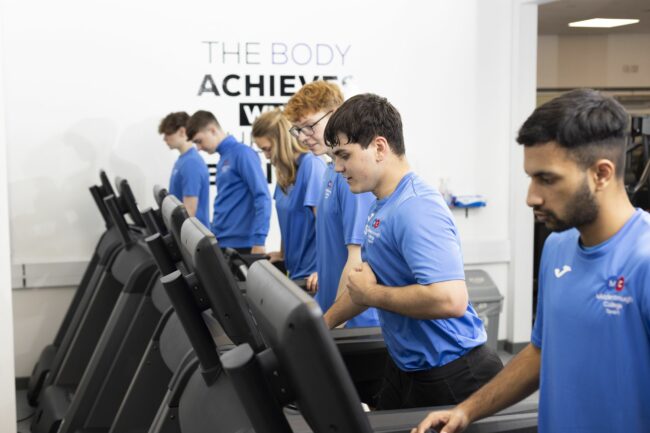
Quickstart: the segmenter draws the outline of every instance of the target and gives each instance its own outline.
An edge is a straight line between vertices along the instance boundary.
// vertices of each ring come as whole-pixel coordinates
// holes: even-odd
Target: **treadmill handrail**
[[[123,216],[120,211],[118,206],[116,197],[114,195],[110,195],[104,198],[104,203],[106,204],[113,221],[117,228],[123,243],[125,247],[129,247],[133,242],[133,240],[129,232],[128,226]]]

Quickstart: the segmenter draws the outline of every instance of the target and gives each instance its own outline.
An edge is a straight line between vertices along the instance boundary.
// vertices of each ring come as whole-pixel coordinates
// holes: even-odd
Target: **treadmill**
[[[112,194],[103,200],[111,216],[113,224],[119,234],[122,245],[109,269],[102,273],[84,311],[78,311],[79,325],[74,329],[70,328],[52,366],[51,373],[45,378],[44,389],[31,426],[32,433],[48,433],[59,428],[64,419],[69,419],[62,428],[83,426],[86,419],[90,415],[105,419],[111,416],[111,409],[117,404],[99,397],[106,396],[114,398],[129,369],[110,370],[113,361],[123,356],[128,356],[129,348],[137,348],[139,339],[129,340],[125,336],[134,313],[138,308],[143,296],[153,288],[155,264],[141,238],[146,230],[131,231],[119,206],[127,208],[133,221],[138,224],[144,224],[127,182],[120,180],[120,201]],[[142,326],[134,331],[146,332],[147,326]],[[151,329],[155,326],[157,320],[148,322]],[[100,405],[94,406],[95,399],[99,399]]]
[[[51,369],[60,350],[66,351],[66,333],[75,331],[88,304],[101,277],[111,266],[118,252],[123,246],[119,230],[115,225],[103,200],[106,197],[111,195],[116,196],[105,172],[100,170],[100,186],[91,186],[89,190],[104,221],[106,229],[101,236],[68,308],[52,344],[48,345],[43,349],[30,377],[27,392],[27,398],[30,405],[36,406],[45,380]],[[131,211],[124,204],[118,200],[120,210],[123,214]],[[140,233],[143,227],[133,225],[130,229],[136,233]]]
[[[367,433],[376,432],[407,433],[424,418],[431,408],[384,411],[365,413],[340,355],[322,319],[320,308],[310,297],[266,261],[261,261],[252,265],[247,277],[249,304],[259,328],[270,348],[256,354],[246,343],[222,355],[221,361],[237,392],[256,433],[349,432]],[[524,402],[471,425],[466,432],[497,432],[528,433],[537,432],[537,404]],[[285,407],[295,401],[294,410]]]

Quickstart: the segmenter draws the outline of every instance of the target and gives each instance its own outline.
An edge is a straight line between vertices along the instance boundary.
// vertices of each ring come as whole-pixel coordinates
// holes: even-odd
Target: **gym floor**
[[[31,417],[35,409],[31,407],[27,404],[26,390],[17,390],[16,393],[17,420],[20,420],[17,424],[17,433],[29,433],[31,421]],[[505,365],[514,355],[504,351],[499,351],[499,355]],[[538,392],[536,392],[524,401],[538,401]]]
[[[17,421],[18,419],[17,428],[17,433],[28,433],[30,430],[31,417],[33,414],[35,409],[30,406],[27,401],[27,390],[16,390],[16,403]]]

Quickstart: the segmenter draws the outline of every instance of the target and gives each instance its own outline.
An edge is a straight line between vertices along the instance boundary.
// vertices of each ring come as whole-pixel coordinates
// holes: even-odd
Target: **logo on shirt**
[[[327,184],[324,196],[325,199],[328,199],[330,196],[332,192],[333,185],[333,181],[331,180],[329,180]]]
[[[564,265],[562,269],[556,268],[554,270],[555,275],[558,279],[560,278],[569,272],[573,271],[572,270],[572,268],[570,266],[566,265]]]
[[[624,310],[625,306],[630,304],[634,301],[632,296],[626,296],[621,293],[625,288],[625,276],[615,276],[608,278],[606,290],[596,294],[596,299],[601,302],[606,314],[610,316],[620,316]]]
[[[224,173],[228,172],[231,169],[230,162],[227,158],[226,160],[224,160],[222,165],[221,166],[221,172]]]
[[[622,291],[624,289],[625,281],[624,277],[622,275],[617,281],[616,283],[615,290],[618,292]]]
[[[380,225],[380,219],[373,219],[375,214],[371,213],[368,217],[368,221],[364,229],[364,235],[368,244],[372,244],[377,239],[381,237],[381,231],[378,229]]]
[[[625,280],[624,276],[619,276],[621,277],[612,277],[608,279],[608,287],[611,289],[617,291],[615,292],[620,292],[624,290],[625,286]]]

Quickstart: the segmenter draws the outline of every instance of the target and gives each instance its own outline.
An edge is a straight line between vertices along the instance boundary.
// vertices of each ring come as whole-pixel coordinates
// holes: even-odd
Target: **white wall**
[[[561,35],[543,35],[539,36],[538,87],[543,88],[604,87],[650,88],[650,34],[613,34],[611,35],[583,35],[579,36]]]
[[[35,288],[14,290],[13,297],[14,330],[16,335],[14,343],[15,377],[28,377],[42,350],[45,346],[52,343],[57,332],[59,326],[74,294],[74,288]]]
[[[15,431],[16,421],[16,413],[14,383],[13,319],[12,306],[10,245],[8,185],[7,180],[7,145],[5,132],[5,108],[3,56],[3,11],[2,4],[0,4],[0,432],[7,432]]]
[[[15,265],[48,264],[60,269],[60,263],[87,260],[102,228],[86,187],[97,181],[99,167],[128,178],[142,207],[152,204],[150,189],[155,182],[165,184],[173,158],[155,131],[160,118],[172,110],[210,109],[216,113],[226,128],[239,136],[248,130],[239,126],[238,102],[285,102],[288,97],[231,97],[197,93],[204,74],[213,74],[217,83],[228,73],[352,77],[347,93],[370,91],[387,96],[401,112],[404,119],[407,155],[415,170],[434,186],[447,177],[454,193],[480,193],[488,198],[487,208],[456,214],[468,265],[487,267],[506,298],[499,336],[514,342],[527,341],[530,328],[530,298],[532,271],[532,214],[523,208],[521,152],[512,139],[520,123],[534,108],[536,5],[522,0],[479,0],[423,2],[397,8],[393,0],[347,2],[334,0],[316,15],[302,2],[234,2],[224,3],[190,0],[181,6],[171,1],[146,2],[65,0],[61,2],[2,0],[5,11],[4,55],[12,233],[12,259]],[[349,47],[344,63],[339,55],[328,65],[273,65],[269,51],[271,42]],[[235,56],[221,57],[217,47],[211,62],[204,41],[226,42],[231,49],[236,43],[259,42],[252,57],[259,65],[238,63]],[[44,304],[43,291],[28,291],[17,294],[16,309],[25,303]],[[17,327],[16,340],[29,340],[33,335]],[[57,327],[64,308],[52,316],[51,327]],[[277,246],[277,228],[272,229],[269,245]],[[20,360],[32,367],[26,353]]]

